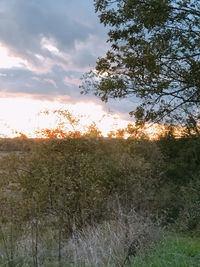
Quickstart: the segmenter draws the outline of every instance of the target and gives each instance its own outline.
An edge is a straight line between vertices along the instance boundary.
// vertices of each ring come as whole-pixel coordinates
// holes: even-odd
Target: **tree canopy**
[[[200,0],[195,0],[94,0],[95,7],[95,11],[99,14],[100,22],[109,27],[108,40],[110,47],[105,56],[98,58],[95,69],[84,75],[83,94],[92,91],[105,102],[110,98],[124,98],[133,96],[138,98],[138,105],[136,109],[129,112],[136,117],[138,123],[152,121],[157,122],[186,123],[195,126],[199,118],[200,94]]]

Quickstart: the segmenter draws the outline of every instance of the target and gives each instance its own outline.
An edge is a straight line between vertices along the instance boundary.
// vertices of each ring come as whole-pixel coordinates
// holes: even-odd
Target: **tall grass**
[[[157,227],[155,227],[151,221],[147,218],[140,216],[133,211],[132,211],[127,214],[118,213],[118,217],[110,221],[107,221],[95,226],[89,226],[81,230],[75,230],[73,235],[64,246],[62,253],[66,256],[67,261],[79,266],[121,266],[124,264],[130,245],[137,240],[139,244],[138,250],[147,246],[156,238],[160,232]]]
[[[89,225],[81,230],[74,227],[72,236],[68,239],[62,238],[61,259],[59,263],[59,254],[56,229],[46,232],[45,234],[40,232],[38,240],[38,266],[47,266],[51,267],[62,266],[92,266],[114,266],[125,266],[125,259],[128,260],[130,255],[128,255],[129,249],[132,243],[137,241],[138,246],[136,248],[138,251],[143,250],[151,244],[157,237],[161,230],[153,224],[150,219],[139,215],[133,211],[125,214],[120,211],[112,220],[103,222],[93,226]],[[0,266],[6,266],[10,267],[19,266],[36,266],[34,258],[33,241],[28,228],[24,233],[24,234],[15,244],[15,248],[12,260],[8,255],[9,251],[8,252],[2,249],[0,261]]]

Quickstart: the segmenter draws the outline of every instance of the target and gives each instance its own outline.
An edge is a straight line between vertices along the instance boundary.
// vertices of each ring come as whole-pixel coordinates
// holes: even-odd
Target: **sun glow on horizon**
[[[11,138],[19,136],[19,132],[25,134],[27,137],[32,138],[38,137],[37,131],[39,132],[43,129],[55,129],[59,127],[62,118],[58,118],[58,116],[52,111],[59,110],[68,110],[75,118],[79,119],[79,129],[81,133],[86,132],[87,128],[94,122],[99,130],[101,131],[103,136],[107,136],[110,131],[115,131],[120,128],[125,128],[130,121],[125,120],[121,119],[119,114],[110,114],[103,110],[103,107],[93,102],[79,102],[74,104],[70,103],[64,104],[58,100],[51,101],[49,100],[44,100],[34,99],[25,95],[24,98],[22,94],[16,97],[9,96],[0,97],[0,137],[9,137]],[[44,112],[49,110],[48,114]]]

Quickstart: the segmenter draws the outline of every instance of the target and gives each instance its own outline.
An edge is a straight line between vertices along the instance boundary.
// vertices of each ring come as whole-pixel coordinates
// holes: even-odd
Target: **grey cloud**
[[[106,39],[106,31],[103,26],[99,24],[97,16],[94,12],[93,0],[5,0],[1,0],[0,11],[0,43],[9,48],[10,54],[23,58],[34,67],[26,66],[23,68],[0,69],[0,90],[6,90],[12,93],[21,92],[23,93],[38,94],[49,96],[63,95],[70,96],[70,101],[79,101],[92,100],[101,103],[96,97],[89,95],[84,96],[80,94],[80,90],[77,85],[76,82],[90,65],[94,65],[97,57],[103,55],[107,49],[105,41]],[[127,115],[134,105],[131,101],[125,100],[121,102],[112,100],[104,106],[115,112],[119,111]],[[54,53],[50,50],[42,48],[41,42],[44,37],[53,41],[60,53]],[[44,70],[43,74],[38,72],[37,69]]]
[[[97,59],[96,56],[86,49],[86,50],[79,52],[76,54],[73,60],[76,65],[83,68],[86,66],[84,65],[90,65],[88,64],[94,65]]]
[[[0,77],[0,91],[4,90],[11,93],[21,92],[23,93],[47,95],[65,95],[69,96],[71,100],[78,100],[82,98],[79,87],[75,84],[71,83],[66,83],[65,78],[67,77],[69,81],[72,79],[76,79],[78,80],[81,74],[78,72],[69,71],[69,72],[65,71],[62,67],[58,66],[54,66],[53,71],[50,73],[39,75],[32,72],[28,70],[18,68],[12,69],[0,69],[1,76]],[[84,99],[91,98],[89,96]]]
[[[75,41],[85,42],[91,34],[103,36],[105,34],[103,28],[98,26],[98,22],[97,17],[91,9],[93,0],[80,0],[66,1],[60,0],[56,1],[50,0],[3,0],[1,4],[2,4],[0,20],[0,42],[9,47],[12,52],[26,59],[36,65],[40,63],[39,62],[35,55],[36,54],[52,58],[51,53],[41,48],[40,42],[43,37],[52,38],[56,43],[57,48],[61,51],[69,54],[76,53]]]
[[[93,95],[80,95],[80,88],[73,81],[79,80],[81,73],[72,71],[65,71],[63,67],[58,66],[54,66],[52,72],[50,73],[39,75],[27,70],[18,68],[12,69],[0,69],[0,91],[5,91],[9,93],[19,93],[17,92],[32,94],[33,98],[35,98],[43,100],[48,99],[50,100],[59,96],[63,97],[63,101],[73,103],[77,102],[92,101],[104,106],[104,108],[107,112],[114,113],[120,113],[123,118],[129,120],[130,118],[128,112],[132,110],[136,107],[136,103],[138,103],[135,98],[130,99],[116,100],[109,100],[108,104],[103,103]]]
[[[105,109],[112,114],[113,113],[120,113],[121,118],[125,119],[126,120],[133,120],[133,119],[129,114],[129,112],[133,111],[137,106],[139,102],[139,100],[135,97],[128,97],[130,98],[118,99],[110,99],[105,105]]]
[[[80,90],[75,84],[71,83],[67,84],[64,80],[68,76],[68,80],[73,79],[79,79],[82,75],[81,71],[85,71],[90,65],[95,63],[97,57],[102,51],[104,44],[105,32],[103,27],[99,23],[93,7],[93,0],[75,0],[71,1],[61,0],[2,0],[0,7],[0,43],[9,48],[12,56],[17,56],[22,58],[28,62],[28,67],[24,64],[24,69],[20,68],[4,69],[0,70],[2,74],[0,76],[0,90],[5,89],[11,92],[40,93],[55,94],[66,94],[71,96],[71,99],[81,98]],[[41,44],[42,38],[53,40],[60,53],[54,53],[50,50],[42,48]],[[102,39],[102,44],[99,43]]]

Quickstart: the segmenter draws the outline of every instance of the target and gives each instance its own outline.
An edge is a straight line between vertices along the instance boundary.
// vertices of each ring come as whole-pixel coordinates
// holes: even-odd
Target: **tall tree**
[[[110,48],[107,52],[106,56],[98,59],[95,69],[85,75],[83,81],[83,94],[91,90],[105,102],[110,98],[123,98],[133,96],[139,98],[137,109],[131,111],[130,113],[135,116],[138,122],[151,121],[188,122],[195,128],[199,116],[200,94],[200,0],[94,0],[95,5],[95,9],[99,14],[100,22],[109,27],[108,40],[110,44]]]

